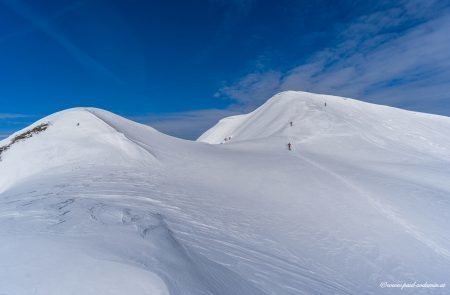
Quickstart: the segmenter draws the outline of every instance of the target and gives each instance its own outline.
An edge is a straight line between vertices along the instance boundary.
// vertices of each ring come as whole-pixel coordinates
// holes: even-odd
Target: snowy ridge
[[[4,175],[0,180],[0,193],[13,183],[34,174],[61,166],[73,166],[91,164],[119,166],[124,165],[129,165],[131,160],[133,164],[155,162],[145,155],[147,152],[128,139],[123,135],[94,115],[91,110],[83,108],[76,108],[56,113],[40,120],[29,127],[14,134],[1,142],[0,146],[9,143],[13,137],[42,123],[49,123],[47,130],[24,141],[16,143],[10,150],[6,151],[0,167],[0,174]],[[107,111],[101,111],[105,116]]]
[[[348,98],[295,91],[288,91],[277,94],[263,105],[249,114],[230,117],[223,119],[216,125],[199,137],[198,141],[215,144],[224,143],[225,138],[232,137],[230,142],[254,140],[275,137],[285,137],[294,142],[302,142],[310,140],[322,140],[327,137],[359,138],[367,142],[387,149],[394,144],[396,148],[399,144],[405,149],[413,149],[429,154],[450,158],[450,151],[449,147],[450,135],[446,130],[450,127],[450,118],[442,116],[413,112],[395,108],[367,103]],[[293,127],[288,129],[290,122],[294,123]]]
[[[412,112],[335,97],[297,92],[285,92],[276,96],[252,113],[225,119],[198,139],[210,143],[218,143],[231,136],[226,144],[211,144],[181,140],[160,133],[150,127],[135,123],[106,111],[90,108],[71,109],[46,117],[16,134],[20,134],[43,122],[50,124],[46,130],[13,145],[3,154],[0,163],[0,293],[13,294],[284,294],[391,294],[393,289],[380,289],[380,282],[450,283],[450,199],[449,118]],[[447,294],[447,289],[415,289],[415,293]],[[286,147],[288,141],[294,145],[291,152]],[[1,142],[0,146],[11,142],[11,137]]]

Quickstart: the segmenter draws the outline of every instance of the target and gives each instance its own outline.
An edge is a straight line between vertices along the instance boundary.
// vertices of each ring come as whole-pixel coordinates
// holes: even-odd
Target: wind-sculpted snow
[[[289,92],[280,94],[252,114],[227,119],[201,137],[206,141],[219,143],[227,137],[226,144],[213,145],[176,139],[102,110],[78,108],[55,114],[37,122],[49,122],[49,129],[12,147],[5,153],[0,166],[0,294],[322,294],[391,294],[409,291],[420,294],[448,294],[448,288],[417,288],[406,290],[379,287],[397,283],[425,283],[450,284],[450,184],[448,118],[415,113],[338,98],[323,96]],[[288,141],[293,144],[291,152],[286,147]]]
[[[276,95],[263,105],[251,113],[222,119],[218,124],[203,134],[198,140],[212,144],[227,143],[278,137],[282,140],[289,140],[295,143],[313,143],[320,147],[324,142],[329,140],[334,143],[343,144],[348,140],[361,140],[370,145],[395,152],[415,153],[419,152],[427,156],[435,156],[450,159],[450,132],[450,118],[441,116],[407,111],[390,107],[366,103],[348,98],[301,92],[287,91]],[[351,142],[351,147],[355,149],[360,147],[361,143]]]
[[[126,165],[136,165],[136,163],[148,163],[154,160],[147,156],[148,152],[137,145],[85,109],[70,109],[44,118],[26,129],[30,129],[44,122],[50,126],[47,130],[22,142],[15,144],[3,155],[2,162],[0,166],[0,192],[4,190],[10,185],[16,183],[29,176],[37,174],[45,170],[61,166],[72,167],[79,165],[104,165],[108,163],[114,163],[119,166]],[[12,140],[16,135],[26,131],[22,130],[0,142],[0,146]]]
[[[43,286],[37,294],[53,294],[86,292],[85,294],[103,294],[107,289],[109,294],[178,294],[229,294],[234,291],[244,294],[266,294],[232,271],[212,261],[178,241],[164,219],[164,215],[157,213],[157,207],[147,205],[159,202],[143,195],[154,193],[151,186],[135,187],[149,175],[133,175],[133,173],[111,173],[104,176],[100,172],[91,179],[89,174],[80,173],[75,185],[71,180],[75,176],[62,174],[57,178],[47,179],[52,185],[29,192],[24,192],[20,189],[6,194],[2,200],[1,218],[3,222],[1,235],[6,236],[0,256],[6,259],[7,251],[17,253],[17,259],[29,250],[23,243],[28,242],[33,248],[29,257],[37,263],[42,263],[43,268],[52,266],[58,269],[48,269],[49,274],[56,276],[45,278],[44,283],[35,281],[35,277],[27,278],[27,273],[37,271],[33,261],[18,265],[8,259],[8,271],[4,271],[1,279],[10,282],[1,289],[9,294],[28,294],[34,292],[36,286]],[[94,267],[94,275],[110,276],[107,280],[103,278],[96,282],[91,279],[87,281],[93,286],[86,286],[84,281],[80,281],[78,286],[71,281],[86,279],[85,269]],[[61,270],[72,276],[69,281],[63,276],[55,274]],[[139,280],[132,278],[135,286],[128,282],[128,276],[138,275]],[[48,253],[49,249],[55,249],[57,256]],[[132,186],[121,182],[132,179]],[[38,247],[34,248],[36,238]],[[25,284],[16,283],[25,280]]]

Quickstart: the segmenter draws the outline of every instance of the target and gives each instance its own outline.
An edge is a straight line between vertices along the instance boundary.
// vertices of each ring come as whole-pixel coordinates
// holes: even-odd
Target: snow
[[[10,149],[6,151],[1,164],[0,192],[5,189],[11,184],[16,183],[28,176],[37,174],[44,170],[62,166],[73,166],[80,162],[98,165],[105,165],[113,160],[119,166],[151,161],[152,159],[146,156],[147,152],[113,128],[91,113],[83,109],[71,109],[57,113],[38,121],[29,127],[14,134],[10,137],[0,142],[0,147],[10,142],[13,137],[42,123],[50,123],[49,128],[41,134],[34,136],[23,142],[16,142]]]
[[[385,106],[366,103],[349,98],[301,92],[287,91],[276,95],[263,105],[251,113],[222,119],[218,124],[203,134],[198,140],[214,144],[223,143],[225,138],[231,136],[233,142],[278,137],[286,138],[300,143],[326,141],[331,137],[333,142],[341,142],[335,138],[344,137],[350,140],[361,140],[375,146],[385,149],[395,148],[397,152],[401,149],[406,152],[412,151],[449,159],[450,155],[450,135],[447,131],[450,126],[448,117],[408,111]],[[294,124],[293,128],[288,128],[290,121]]]
[[[399,293],[399,289],[379,288],[380,283],[449,283],[450,271],[450,151],[449,118],[365,103],[345,98],[298,92],[282,92],[252,113],[223,119],[194,142],[171,137],[103,110],[88,108],[70,109],[44,118],[18,134],[44,121],[50,124],[48,129],[26,140],[17,142],[1,155],[0,172],[0,294],[349,294]],[[447,289],[413,289],[415,293],[446,294]],[[0,147],[11,142],[11,137],[0,142]],[[287,142],[293,143],[293,151],[287,151]]]
[[[20,253],[20,255],[8,256],[2,256],[2,266],[0,273],[2,280],[2,294],[36,294],[49,295],[72,294],[137,294],[160,295],[170,294],[162,280],[152,272],[131,265],[105,259],[98,259],[73,248],[71,244],[66,241],[60,241],[56,238],[49,241],[48,239],[42,240],[38,237],[22,237],[11,239],[7,238],[2,240],[0,247],[2,253]]]

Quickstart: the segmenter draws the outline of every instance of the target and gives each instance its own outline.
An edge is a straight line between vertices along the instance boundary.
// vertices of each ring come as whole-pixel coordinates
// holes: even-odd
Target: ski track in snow
[[[61,189],[56,194],[52,194],[42,197],[36,190],[31,197],[27,192],[14,196],[14,202],[9,201],[8,195],[2,204],[8,204],[9,210],[3,210],[0,214],[0,219],[7,218],[13,216],[17,218],[27,218],[26,223],[45,223],[35,232],[44,235],[49,235],[88,236],[98,233],[98,224],[107,231],[114,227],[120,233],[119,228],[133,228],[142,239],[148,239],[150,247],[156,247],[162,257],[165,250],[171,256],[176,256],[175,261],[179,260],[184,261],[185,268],[178,277],[174,271],[168,268],[172,263],[169,256],[168,261],[162,258],[157,263],[156,272],[167,281],[171,294],[229,294],[235,290],[244,294],[265,294],[228,269],[213,262],[179,242],[175,237],[164,220],[164,216],[157,211],[173,211],[175,207],[165,206],[162,201],[151,199],[147,195],[157,194],[147,182],[142,182],[143,190],[127,190],[123,182],[132,182],[134,186],[144,180],[134,178],[127,175],[116,178],[114,174],[110,174],[108,178],[97,178],[90,182],[84,181],[82,186],[75,185],[55,186]],[[136,263],[154,270],[155,262],[151,263],[130,257],[130,263]],[[121,185],[121,189],[109,191],[102,190],[102,187]],[[80,179],[90,179],[90,175],[83,176],[79,175]],[[17,229],[16,234],[21,234],[23,229]],[[78,219],[85,220],[80,224],[76,223]],[[186,286],[192,287],[186,291]],[[148,204],[161,206],[160,208]],[[27,207],[34,208],[27,211]],[[176,208],[177,212],[182,209]]]
[[[342,294],[353,294],[346,287],[330,280],[325,280],[307,268],[298,265],[281,257],[255,249],[245,247],[241,244],[233,242],[233,232],[229,237],[213,234],[216,228],[198,221],[189,213],[199,208],[189,202],[190,196],[160,190],[157,185],[149,185],[153,183],[159,183],[157,179],[147,175],[143,176],[139,175],[110,173],[107,177],[93,177],[89,173],[85,175],[81,173],[77,176],[79,180],[71,179],[72,184],[54,185],[60,190],[56,193],[40,193],[38,189],[31,196],[27,193],[21,193],[18,201],[18,195],[12,195],[16,200],[8,205],[13,205],[9,213],[3,212],[1,219],[22,210],[22,216],[46,220],[45,226],[38,230],[40,234],[65,234],[70,236],[93,235],[99,230],[89,223],[83,224],[89,219],[105,228],[114,227],[133,227],[138,235],[144,239],[153,238],[149,234],[163,223],[162,230],[171,233],[169,238],[177,244],[176,248],[184,248],[188,255],[194,257],[190,264],[199,264],[195,272],[206,281],[216,282],[210,287],[211,294],[222,294],[234,293],[230,290],[246,290],[244,294],[265,294],[261,289],[251,291],[252,287],[246,287],[245,283],[231,283],[240,277],[222,264],[220,274],[205,274],[204,270],[211,271],[211,267],[203,265],[214,263],[194,249],[208,253],[217,251],[234,260],[250,263],[254,271],[258,272],[259,280],[252,283],[257,285],[263,281],[270,282],[277,279],[285,282],[277,287],[285,294],[308,294],[314,290],[321,294],[333,293]],[[168,286],[176,286],[177,282],[170,279],[169,273],[157,272],[168,281]],[[173,228],[169,229],[164,216],[171,216]],[[185,294],[180,286],[170,290],[175,294]],[[177,206],[170,205],[164,199],[176,198]],[[81,225],[72,223],[73,217],[85,220]],[[23,208],[30,207],[34,208],[29,213]],[[234,289],[226,287],[234,284]],[[61,183],[70,183],[67,179]],[[105,191],[105,187],[114,187]]]
[[[450,123],[441,117],[422,116],[412,113],[334,97],[288,92],[278,95],[252,113],[223,120],[200,138],[206,142],[221,143],[225,137],[232,137],[231,144],[215,145],[183,141],[166,136],[147,126],[136,124],[102,110],[83,108],[70,110],[42,119],[51,123],[45,133],[16,144],[2,155],[0,170],[0,294],[16,295],[23,294],[57,295],[66,294],[260,294],[275,295],[314,294],[369,294],[390,293],[397,290],[379,289],[381,280],[396,281],[447,278],[450,252],[447,248],[445,210],[449,203],[445,195],[449,190],[442,162],[450,159],[447,146],[450,138],[445,135]],[[436,219],[430,214],[414,215],[426,201],[435,201],[444,207]],[[356,158],[352,173],[337,167]],[[405,166],[417,169],[417,175],[397,172]],[[400,211],[404,199],[412,202],[409,208]],[[291,153],[284,147],[287,142],[295,144]],[[376,169],[389,162],[393,170]],[[385,185],[379,181],[392,178],[396,180]],[[373,165],[372,170],[378,180],[363,165]],[[445,290],[431,290],[435,294],[445,294]],[[419,179],[427,175],[437,176],[431,179]],[[422,289],[417,293],[428,294],[430,290]],[[435,209],[437,205],[433,202],[428,208]],[[398,200],[392,190],[400,192]]]
[[[450,259],[450,251],[436,243],[432,240],[428,239],[425,234],[421,232],[412,225],[403,219],[394,212],[387,207],[381,204],[366,191],[361,188],[343,176],[322,165],[311,159],[301,155],[301,152],[294,155],[294,156],[308,163],[312,166],[328,174],[342,182],[346,186],[357,192],[359,196],[364,196],[380,213],[389,219],[396,224],[402,227],[412,236],[416,239],[424,244],[435,252],[441,256],[446,259]]]

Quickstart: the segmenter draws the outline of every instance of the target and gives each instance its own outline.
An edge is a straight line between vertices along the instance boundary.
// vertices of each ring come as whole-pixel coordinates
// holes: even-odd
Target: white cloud
[[[10,113],[0,113],[0,120],[3,119],[14,119],[23,118],[27,118],[34,117],[31,115],[22,114]]]
[[[270,94],[274,93],[280,88],[281,73],[274,71],[269,71],[267,72],[258,72],[247,75],[235,84],[231,86],[226,86],[217,92],[215,96],[225,95],[232,98],[243,108],[252,108],[262,100],[269,98]]]
[[[130,118],[132,119],[148,125],[166,134],[187,139],[196,139],[205,131],[211,127],[221,119],[224,117],[237,114],[236,112],[231,110],[209,109],[197,110],[181,112],[154,114],[149,114],[145,116],[136,117]]]
[[[13,132],[4,131],[0,131],[0,140],[2,140],[6,138],[12,134]]]
[[[280,81],[279,89],[297,89],[299,84],[304,90],[339,94],[357,97],[388,99],[386,95],[396,93],[395,97],[390,98],[399,100],[422,99],[427,97],[420,97],[416,91],[426,89],[430,91],[420,94],[437,98],[446,96],[447,92],[442,92],[442,85],[450,83],[450,35],[448,31],[450,24],[450,17],[445,17],[423,24],[404,34],[367,51],[356,51],[348,56],[343,56],[342,52],[333,53],[342,58],[330,66],[326,65],[332,60],[336,58],[332,53],[320,55],[306,66],[299,66],[286,73]]]
[[[295,66],[286,72],[272,71],[262,72],[258,70],[243,77],[234,84],[223,87],[218,93],[231,98],[239,105],[258,105],[277,92],[284,90],[300,90],[354,97],[399,106],[404,106],[426,111],[437,111],[431,102],[445,101],[449,99],[450,71],[450,12],[444,9],[438,11],[431,1],[408,1],[402,6],[374,13],[360,18],[336,35],[335,46],[318,51],[303,64]]]

